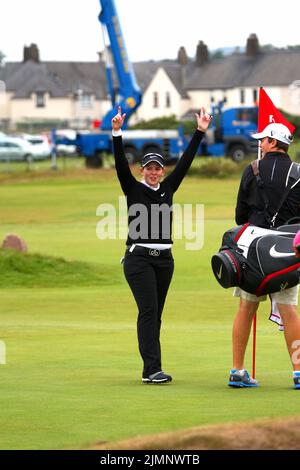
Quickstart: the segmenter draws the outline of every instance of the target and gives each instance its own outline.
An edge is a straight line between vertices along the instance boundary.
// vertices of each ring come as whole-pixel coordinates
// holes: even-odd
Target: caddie
[[[242,176],[237,199],[236,212],[236,224],[241,225],[248,222],[259,227],[270,228],[271,222],[273,227],[277,227],[283,225],[292,218],[296,217],[300,218],[300,184],[296,185],[289,193],[278,211],[278,205],[282,198],[285,191],[292,162],[287,152],[293,139],[287,126],[277,123],[271,123],[263,131],[252,136],[259,141],[263,158],[258,161],[258,168],[261,185],[259,188],[252,164],[248,165]],[[230,372],[228,385],[232,387],[258,387],[258,381],[252,378],[245,368],[244,361],[245,353],[250,333],[253,318],[257,311],[260,302],[265,300],[267,296],[257,297],[253,294],[248,293],[237,287],[233,295],[240,298],[239,308],[233,324],[232,344],[233,352],[233,367]],[[284,326],[285,340],[292,363],[293,369],[294,388],[300,389],[300,319],[297,314],[298,294],[298,286],[269,295],[274,303],[275,301]]]

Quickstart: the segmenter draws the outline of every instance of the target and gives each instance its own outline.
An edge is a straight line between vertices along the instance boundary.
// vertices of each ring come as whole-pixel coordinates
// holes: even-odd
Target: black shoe
[[[149,375],[148,377],[143,377],[142,379],[142,383],[149,384],[159,384],[168,383],[172,381],[172,377],[171,376],[166,374],[162,371]]]

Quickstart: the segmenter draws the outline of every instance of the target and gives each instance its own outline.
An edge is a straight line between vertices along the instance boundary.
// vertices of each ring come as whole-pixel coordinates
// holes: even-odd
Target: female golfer
[[[121,128],[125,117],[119,106],[118,113],[112,120],[112,130],[116,171],[123,191],[127,198],[128,214],[128,230],[127,247],[124,259],[124,274],[133,294],[138,307],[138,315],[137,328],[139,348],[144,364],[142,376],[142,382],[148,384],[159,384],[171,382],[173,378],[162,371],[160,339],[161,317],[166,297],[173,273],[174,267],[174,262],[171,250],[172,214],[173,195],[179,187],[193,160],[201,140],[211,121],[211,117],[202,107],[199,114],[195,114],[197,123],[197,127],[187,148],[178,162],[174,170],[162,181],[164,174],[164,157],[157,153],[148,153],[142,158],[141,167],[142,182],[137,181],[131,173],[123,148]]]

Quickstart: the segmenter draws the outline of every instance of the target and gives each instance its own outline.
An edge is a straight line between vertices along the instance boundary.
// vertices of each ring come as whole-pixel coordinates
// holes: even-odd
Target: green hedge
[[[300,139],[300,116],[290,114],[282,110],[279,111],[283,114],[283,115],[291,124],[295,126],[294,136],[299,137]]]
[[[142,120],[137,124],[133,126],[130,126],[130,129],[158,129],[162,130],[167,129],[176,129],[180,124],[180,122],[176,120],[175,114],[171,116],[169,116],[158,118],[157,118],[147,121]]]
[[[195,160],[193,165],[190,169],[188,173],[189,176],[208,178],[215,178],[222,179],[240,177],[245,167],[249,164],[251,160],[246,160],[240,163],[237,163],[228,158],[220,157],[211,157],[207,158],[200,158],[200,160]]]
[[[179,121],[176,119],[175,114],[171,116],[158,118],[147,121],[142,121],[134,126],[131,126],[130,129],[176,129],[180,125],[184,126],[183,127],[185,135],[190,135],[194,132],[195,128],[195,120]],[[289,114],[282,110],[280,111],[286,119],[294,125],[296,129],[294,135],[300,138],[300,116]]]

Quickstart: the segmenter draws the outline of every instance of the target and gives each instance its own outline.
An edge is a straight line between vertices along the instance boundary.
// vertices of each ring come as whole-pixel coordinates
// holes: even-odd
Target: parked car
[[[23,139],[14,137],[8,137],[0,137],[0,161],[8,161],[12,160],[21,161],[29,161],[33,159],[33,147],[30,143]]]
[[[42,159],[46,159],[50,157],[52,152],[52,147],[48,140],[47,136],[41,135],[35,135],[23,134],[22,137],[24,139],[32,145],[32,152],[34,160]]]

